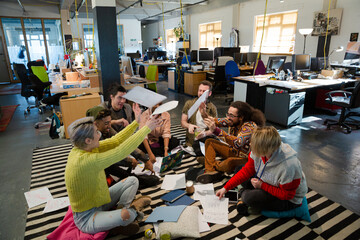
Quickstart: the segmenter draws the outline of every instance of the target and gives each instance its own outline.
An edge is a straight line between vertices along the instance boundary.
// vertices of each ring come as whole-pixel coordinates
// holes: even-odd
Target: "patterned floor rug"
[[[312,222],[299,221],[293,218],[279,219],[268,218],[261,215],[252,215],[248,217],[238,217],[235,205],[230,205],[229,210],[229,225],[210,224],[211,231],[207,232],[201,234],[201,239],[235,239],[236,237],[240,239],[337,239],[360,239],[360,216],[346,209],[339,204],[332,201],[314,191],[308,190],[307,197]],[[64,179],[64,173],[68,154],[72,147],[70,144],[63,145],[45,148],[35,149],[33,153],[33,162],[31,180],[31,189],[39,188],[44,186],[48,187],[54,198],[63,197],[67,196]],[[25,239],[45,239],[61,222],[68,208],[49,213],[43,214],[44,204],[28,210]],[[152,202],[150,206],[144,210],[146,218],[151,213],[153,209],[159,206],[164,206],[163,202],[160,198],[166,191],[160,189],[161,183],[157,186],[140,190],[140,194],[152,196]],[[189,155],[184,156],[181,166],[175,171],[171,170],[168,174],[177,174],[186,172],[190,167],[199,166],[195,158]],[[142,222],[140,225],[140,231],[135,235],[127,238],[120,236],[111,239],[143,239],[145,230],[150,228],[154,230],[152,225]],[[185,131],[179,126],[172,126],[172,135],[184,140],[185,136]],[[220,182],[213,185],[217,189],[221,188],[228,178],[225,178]],[[202,210],[200,203],[197,200],[193,205],[198,207]]]
[[[0,86],[0,95],[5,95],[20,94],[21,92],[21,84],[19,83],[15,83],[17,84],[12,84]]]
[[[13,116],[16,110],[16,108],[20,105],[11,105],[9,106],[0,106],[1,109],[0,110],[1,111],[0,118],[0,132],[4,132],[5,131]]]

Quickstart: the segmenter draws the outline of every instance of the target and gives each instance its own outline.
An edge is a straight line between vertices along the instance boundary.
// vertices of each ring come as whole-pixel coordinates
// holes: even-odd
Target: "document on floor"
[[[146,223],[150,222],[154,223],[161,222],[177,222],[181,214],[186,207],[187,206],[181,205],[177,206],[156,207],[154,210],[145,221]]]
[[[168,97],[159,94],[150,90],[146,89],[142,87],[137,86],[133,88],[122,97],[124,98],[134,102],[146,107],[151,108],[155,105],[165,100]]]
[[[213,183],[209,183],[211,184],[198,184],[194,185],[195,191],[193,196],[194,200],[201,200],[202,197],[206,197],[208,195],[215,195]]]
[[[161,186],[161,189],[168,190],[172,190],[185,188],[186,187],[185,180],[185,173],[181,174],[175,175],[165,175],[163,182]]]
[[[43,213],[52,212],[69,206],[70,205],[69,198],[67,197],[61,197],[63,198],[50,199],[47,203],[43,211]]]
[[[201,203],[204,210],[204,217],[205,221],[212,223],[219,224],[227,225],[228,223],[228,198],[223,198],[219,200],[218,196],[213,195],[215,196],[208,196],[205,198],[201,198]]]
[[[48,188],[47,187],[43,187],[38,189],[26,192],[24,194],[28,204],[28,207],[31,208],[42,204],[45,203],[53,198]]]
[[[188,114],[188,118],[189,120],[191,116],[197,111],[199,107],[202,102],[206,102],[207,99],[209,95],[209,90],[206,90],[198,99],[188,111],[187,116]]]

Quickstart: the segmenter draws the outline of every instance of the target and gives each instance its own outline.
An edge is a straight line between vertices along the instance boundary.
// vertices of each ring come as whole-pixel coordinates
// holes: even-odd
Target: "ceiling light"
[[[280,3],[284,3],[284,0],[280,0]]]

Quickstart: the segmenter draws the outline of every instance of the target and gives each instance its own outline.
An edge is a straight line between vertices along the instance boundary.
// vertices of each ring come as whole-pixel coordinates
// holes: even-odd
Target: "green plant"
[[[173,30],[176,37],[178,39],[182,37],[182,26],[184,26],[184,22],[182,20],[182,24],[180,23],[179,23],[177,28],[176,26]]]

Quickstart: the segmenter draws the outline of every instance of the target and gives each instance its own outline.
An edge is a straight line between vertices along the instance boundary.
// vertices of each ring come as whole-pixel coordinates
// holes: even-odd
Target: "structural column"
[[[93,14],[94,23],[95,45],[95,49],[97,60],[97,66],[99,74],[100,80],[100,85],[101,91],[104,95],[105,100],[109,100],[109,95],[108,90],[111,84],[116,82],[120,84],[120,70],[119,66],[118,43],[117,35],[116,14],[116,4],[115,0],[92,0]]]

